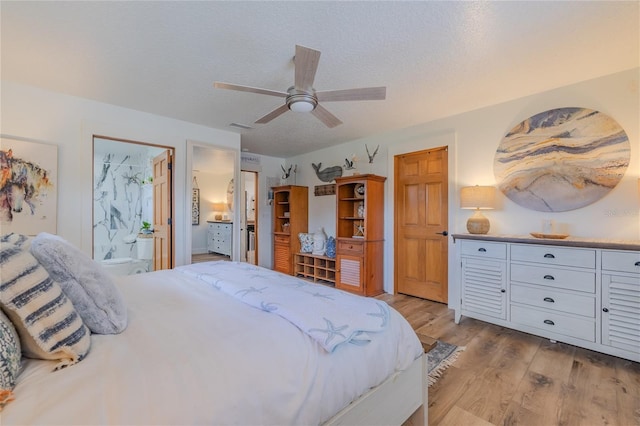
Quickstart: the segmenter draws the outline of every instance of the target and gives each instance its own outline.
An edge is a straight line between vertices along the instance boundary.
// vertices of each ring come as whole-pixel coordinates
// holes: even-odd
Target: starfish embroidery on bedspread
[[[299,288],[306,287],[308,284],[301,280],[291,280],[292,282],[286,284],[294,288]]]
[[[323,298],[329,300],[335,300],[335,298],[327,294],[324,294],[317,292],[313,293],[308,293],[310,294],[314,297]]]
[[[382,304],[378,303],[377,304],[378,308],[380,309],[380,313],[367,313],[368,316],[378,317],[382,318],[382,321],[381,328],[385,328],[388,322],[388,312]]]
[[[215,276],[212,275],[207,273],[199,273],[196,275],[197,279],[198,279],[205,282],[210,282],[211,285],[217,290],[221,290],[220,279],[215,279]],[[209,279],[204,279],[208,277],[214,278],[213,283],[212,281],[211,283]]]
[[[360,331],[355,333],[349,343],[359,346],[363,346],[370,343],[372,341],[371,340],[365,332]],[[361,338],[360,336],[364,336],[363,335],[365,336]]]
[[[246,289],[240,290],[235,293],[235,295],[240,295],[243,297],[251,293],[263,293],[261,292],[268,288],[268,287],[265,286],[265,287],[258,289],[252,286]]]
[[[346,336],[340,332],[348,328],[348,325],[344,325],[339,327],[335,327],[329,319],[323,318],[327,325],[327,329],[310,329],[308,333],[316,332],[320,332],[327,333],[327,337],[325,340],[324,345],[328,345],[335,336],[339,336],[345,338]]]
[[[262,310],[268,312],[272,312],[278,309],[278,307],[276,303],[265,302],[261,302],[260,306]]]

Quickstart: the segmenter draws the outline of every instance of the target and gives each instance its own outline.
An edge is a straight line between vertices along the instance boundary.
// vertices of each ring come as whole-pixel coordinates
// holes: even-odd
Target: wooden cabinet
[[[460,304],[455,314],[456,323],[464,315],[541,336],[640,362],[640,243],[620,243],[615,246],[629,247],[629,251],[606,249],[613,243],[594,241],[554,241],[517,237],[481,236],[461,234],[455,236],[460,267]]]
[[[273,269],[277,271],[292,275],[294,271],[293,264],[293,254],[300,252],[300,245],[298,234],[302,232],[307,232],[308,228],[308,188],[304,186],[286,185],[288,186],[272,187],[274,195],[273,204],[273,212],[274,262]]]
[[[304,253],[298,253],[294,255],[294,275],[308,279],[313,281],[331,285],[335,285],[336,277],[336,260],[328,257]]]
[[[229,222],[216,222],[208,221],[207,248],[208,251],[230,256],[232,255],[232,228],[233,224]]]
[[[384,196],[384,187],[385,177],[374,175],[367,174],[336,178],[336,238],[337,242],[336,253],[336,288],[367,296],[374,296],[383,293]]]

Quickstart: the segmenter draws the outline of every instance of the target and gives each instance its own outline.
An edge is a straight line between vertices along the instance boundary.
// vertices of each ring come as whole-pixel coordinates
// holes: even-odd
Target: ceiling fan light
[[[288,104],[290,110],[294,112],[311,112],[315,107],[315,105],[307,100],[302,99],[300,100],[293,101]]]

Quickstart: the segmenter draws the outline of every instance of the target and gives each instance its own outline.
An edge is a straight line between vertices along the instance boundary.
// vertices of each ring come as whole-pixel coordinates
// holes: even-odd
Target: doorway
[[[137,273],[173,267],[173,230],[165,227],[163,243],[162,262],[158,263],[155,255],[154,244],[154,213],[158,208],[162,208],[164,216],[171,217],[174,210],[172,198],[172,179],[168,176],[162,187],[161,193],[154,189],[154,172],[153,159],[161,154],[168,159],[173,158],[173,148],[140,142],[93,135],[93,186],[92,253],[95,260],[104,262],[114,273],[123,274]],[[157,198],[155,207],[153,198]]]
[[[192,141],[187,141],[187,147],[189,154],[187,160],[187,168],[192,174],[187,177],[191,185],[186,189],[190,195],[190,211],[191,221],[189,225],[188,240],[190,250],[187,254],[187,263],[195,263],[214,260],[237,260],[237,244],[240,226],[239,220],[241,216],[236,213],[236,186],[235,182],[237,155],[234,150]]]
[[[394,156],[394,166],[395,254],[395,291],[410,295],[444,303],[448,303],[448,185],[448,151],[446,146],[427,150],[398,155]]]
[[[241,234],[240,238],[241,244],[241,261],[256,265],[258,264],[258,223],[257,219],[258,215],[258,173],[251,171],[241,171],[241,208],[240,212],[241,216]]]

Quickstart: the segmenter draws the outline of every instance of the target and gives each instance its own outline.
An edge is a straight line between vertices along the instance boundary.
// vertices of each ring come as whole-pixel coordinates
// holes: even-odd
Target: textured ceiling
[[[639,2],[325,2],[1,2],[1,70],[3,79],[240,133],[243,150],[285,158],[370,135],[416,124],[639,66]],[[214,80],[283,91],[293,84],[293,54],[296,43],[322,51],[314,86],[317,91],[386,85],[388,98],[384,101],[336,102],[322,104],[345,123],[329,130],[310,114],[289,112],[262,126],[253,122],[284,102],[281,98],[212,88]],[[249,131],[228,127],[233,122],[253,126]]]

